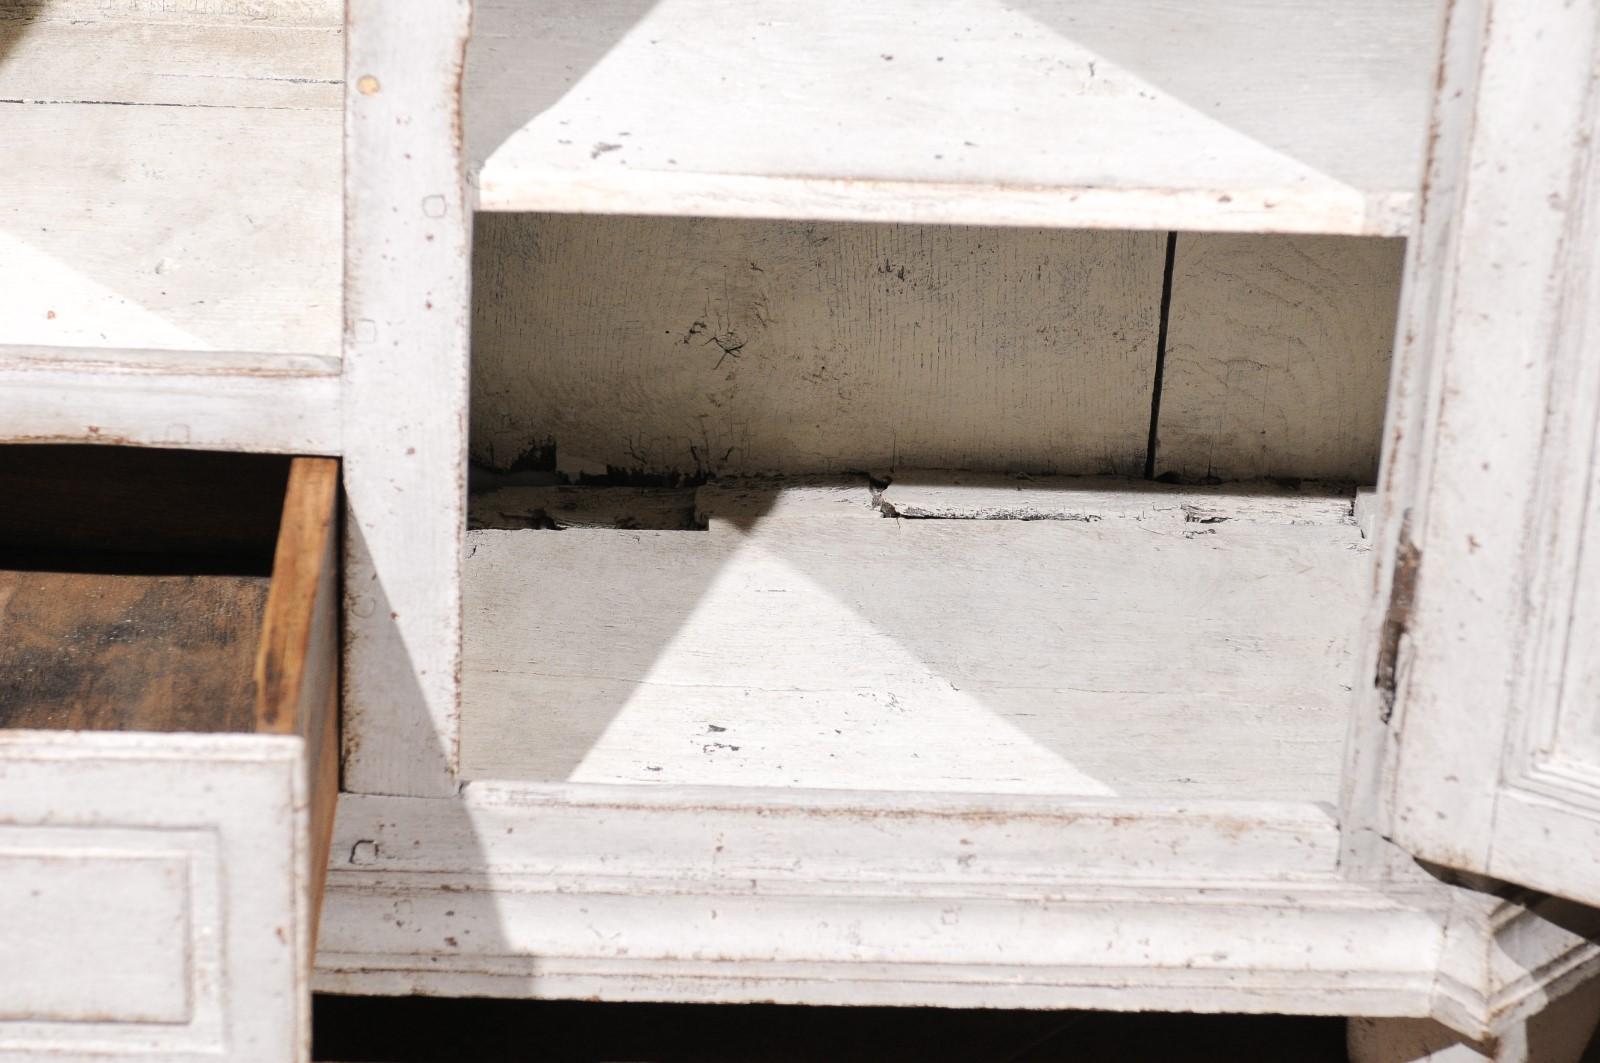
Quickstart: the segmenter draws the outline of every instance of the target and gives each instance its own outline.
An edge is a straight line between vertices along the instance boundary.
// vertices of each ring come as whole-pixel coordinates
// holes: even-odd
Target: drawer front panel
[[[283,736],[22,731],[0,734],[0,1061],[97,1057],[287,1063],[303,1056],[307,1025],[304,994],[309,936],[305,844],[308,815],[301,739]]]

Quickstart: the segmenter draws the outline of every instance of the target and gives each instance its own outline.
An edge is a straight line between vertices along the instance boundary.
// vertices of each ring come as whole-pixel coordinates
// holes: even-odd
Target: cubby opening
[[[1355,500],[1376,473],[1404,244],[1394,239],[1001,228],[558,214],[480,214],[476,222],[461,771],[468,780],[1335,801],[1372,563]]]

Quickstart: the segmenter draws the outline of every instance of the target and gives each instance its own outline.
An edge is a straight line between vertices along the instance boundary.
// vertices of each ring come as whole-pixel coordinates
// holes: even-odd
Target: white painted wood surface
[[[732,13],[712,0],[525,3],[487,0],[479,5],[467,82],[469,147],[482,208],[1129,228],[1189,228],[1397,235],[1405,231],[1415,190],[1440,5],[1432,0],[1367,0],[1320,6],[1277,0],[1166,4],[1048,0],[950,5],[769,2]]]
[[[339,352],[341,8],[325,0],[272,0],[243,4],[170,4],[137,0],[13,0],[0,8],[0,135],[14,164],[7,167],[0,209],[0,342],[24,345],[238,351],[337,356]]]
[[[607,466],[651,472],[812,473],[911,466],[1082,473],[1136,473],[1144,468],[1164,251],[1158,235],[685,219],[483,215],[478,218],[474,294],[472,449],[475,460],[502,468],[553,439],[564,470],[604,472]]]
[[[1193,236],[1178,235],[1154,471],[1194,481],[1289,477],[1370,483],[1376,478],[1404,247],[1403,241],[1321,237]]]
[[[0,346],[0,442],[90,442],[220,450],[238,450],[306,454],[338,454],[340,447],[340,362],[333,357],[237,352]]]
[[[1600,725],[1590,557],[1600,536],[1596,498],[1600,371],[1590,349],[1600,330],[1600,274],[1595,257],[1599,169],[1590,159],[1597,95],[1592,75],[1600,3],[1578,3],[1559,9],[1508,2],[1459,10],[1462,31],[1452,39],[1465,67],[1464,90],[1441,95],[1438,171],[1421,243],[1434,256],[1417,286],[1414,341],[1401,347],[1397,378],[1408,391],[1391,463],[1399,478],[1383,485],[1380,543],[1392,551],[1388,614],[1375,672],[1383,682],[1385,654],[1392,665],[1392,717],[1381,689],[1373,707],[1397,740],[1371,728],[1357,736],[1368,777],[1385,778],[1377,828],[1429,860],[1589,901],[1600,902],[1600,747],[1590,737]],[[1537,71],[1543,88],[1537,102],[1514,90]],[[1528,205],[1514,226],[1505,215],[1512,204]]]
[[[1335,872],[1336,827],[1326,812],[1302,802],[1177,802],[721,788],[469,785],[458,799],[421,801],[345,796],[340,807],[316,986],[338,992],[473,994],[523,997],[1133,1009],[1426,1015],[1451,891],[1435,882],[1379,885],[1348,882]]]
[[[0,934],[0,1056],[16,1061],[110,1058],[283,1062],[309,1058],[307,852],[307,792],[298,737],[11,731],[0,733],[0,899],[6,911]]]
[[[776,494],[770,485],[702,491],[699,507],[710,531],[481,531],[468,534],[462,774],[478,779],[831,787],[853,789],[1333,800],[1346,720],[1352,636],[1360,622],[1365,555],[1347,506],[1308,499],[1305,523],[1261,522],[1207,511],[1141,521],[1115,519],[1134,502],[1112,494],[1111,520],[887,520],[862,480],[854,486]],[[743,505],[720,510],[719,495],[743,494]]]
[[[342,396],[346,513],[343,787],[362,792],[442,796],[454,792],[460,649],[460,572],[466,491],[467,351],[470,226],[460,151],[461,121],[458,90],[471,12],[468,0],[449,0],[397,7],[374,0],[353,0],[349,5],[346,168],[345,376]]]

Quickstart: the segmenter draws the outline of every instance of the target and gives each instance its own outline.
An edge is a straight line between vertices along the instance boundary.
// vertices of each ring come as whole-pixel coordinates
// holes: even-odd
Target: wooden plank
[[[346,153],[345,373],[343,394],[347,612],[343,752],[346,786],[361,792],[439,796],[455,792],[460,646],[460,571],[465,527],[470,225],[460,150],[460,83],[471,14],[468,0],[449,0],[399,7],[376,0],[352,0],[348,3]]]
[[[335,508],[338,492],[338,463],[330,459],[300,458],[291,463],[273,565],[272,586],[267,601],[260,642],[254,666],[256,730],[262,733],[320,735],[319,714],[336,679],[337,635]]]
[[[1151,796],[1333,799],[1347,715],[1353,638],[1360,624],[1366,563],[1358,530],[1349,523],[961,521],[836,517],[819,508],[809,519],[719,521],[711,514],[709,535],[646,531],[474,532],[468,536],[462,771],[467,778]]]
[[[0,12],[0,132],[15,160],[0,215],[0,301],[4,341],[17,344],[297,353],[338,356],[338,330],[341,12],[334,3],[275,3],[264,6],[85,2],[81,0],[10,0]]]
[[[341,602],[338,590],[338,544],[336,514],[339,478],[338,463],[330,459],[298,458],[292,463],[255,667],[255,720],[257,732],[301,736],[309,802],[306,847],[310,949],[314,954],[339,784],[339,634]]]
[[[1407,222],[1417,177],[1440,4],[1431,0],[1367,0],[1312,9],[1290,0],[1171,3],[1067,0],[929,8],[912,0],[863,6],[839,0],[802,5],[764,3],[731,20],[714,0],[526,3],[488,0],[479,6],[467,82],[470,150],[483,209],[1044,225],[1401,234]]]
[[[115,574],[0,570],[0,727],[14,729],[172,731],[207,732],[254,729],[252,668],[269,581],[260,576]]]
[[[1262,237],[1182,234],[1178,237],[1155,470],[1193,482],[1289,477],[1368,483],[1376,478],[1404,249],[1403,242],[1332,237]]]
[[[1033,231],[680,219],[482,215],[477,224],[471,449],[475,461],[505,469],[554,442],[559,469],[575,474],[616,468],[658,474],[818,473],[924,467],[1075,473],[1138,473],[1145,460],[1164,244],[1156,234]]]
[[[255,353],[0,346],[0,442],[92,442],[149,446],[307,454],[335,454],[340,450],[339,361],[325,356]]]

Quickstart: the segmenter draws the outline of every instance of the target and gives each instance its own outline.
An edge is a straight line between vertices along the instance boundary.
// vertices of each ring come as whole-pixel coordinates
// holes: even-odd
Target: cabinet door
[[[1457,0],[1451,5],[1417,228],[1410,251],[1380,501],[1380,614],[1370,661],[1375,693],[1356,728],[1356,788],[1363,759],[1376,762],[1377,828],[1420,858],[1600,904],[1600,477],[1595,438],[1600,411],[1600,168],[1593,158],[1600,106],[1595,67],[1600,0]]]

